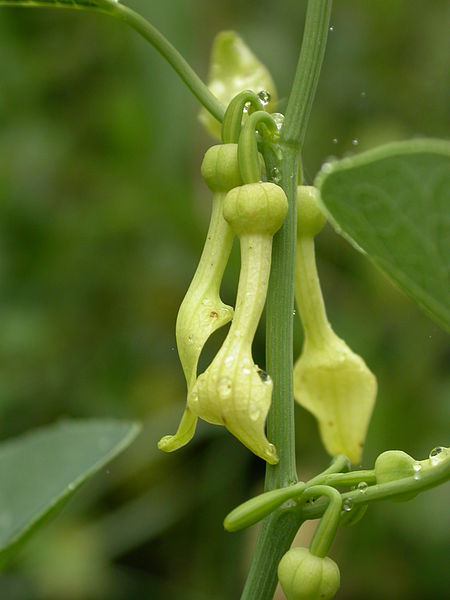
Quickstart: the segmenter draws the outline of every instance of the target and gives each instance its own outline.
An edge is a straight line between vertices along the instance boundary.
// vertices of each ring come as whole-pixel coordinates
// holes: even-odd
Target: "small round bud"
[[[272,236],[282,225],[288,209],[288,204],[286,196],[282,188],[272,183],[266,182],[257,182],[236,187],[229,192],[225,198],[223,215],[238,236],[245,234],[260,234]]]
[[[377,484],[381,484],[400,479],[413,476],[416,471],[415,467],[418,463],[409,455],[402,451],[394,450],[384,452],[377,457],[375,464],[375,473]],[[406,501],[413,498],[418,494],[413,492],[402,495],[391,499],[394,501]]]
[[[308,548],[296,547],[291,549],[283,556],[278,567],[278,575],[281,586],[288,600],[329,600],[334,597],[340,587],[340,573],[337,564],[328,557],[319,557],[312,554]]]
[[[239,169],[237,152],[238,144],[222,144],[210,147],[205,154],[201,167],[201,173],[208,187],[214,192],[227,192],[233,188],[241,185],[242,181]]]
[[[297,230],[298,234],[313,237],[319,233],[324,226],[327,220],[319,205],[319,193],[318,189],[312,186],[298,186],[297,191]]]
[[[386,483],[391,481],[400,479],[414,475],[414,468],[415,460],[405,452],[397,450],[383,452],[377,458],[375,464],[375,471],[376,479],[378,484]]]

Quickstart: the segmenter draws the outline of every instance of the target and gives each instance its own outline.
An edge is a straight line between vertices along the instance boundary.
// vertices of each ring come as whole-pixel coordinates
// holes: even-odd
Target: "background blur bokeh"
[[[114,416],[145,421],[145,429],[135,444],[75,497],[56,520],[38,534],[0,578],[0,598],[11,600],[99,600],[103,599],[228,600],[238,598],[254,544],[256,528],[234,535],[224,533],[221,519],[235,505],[261,490],[265,466],[221,428],[202,424],[192,444],[169,456],[155,450],[158,438],[175,430],[184,404],[184,383],[175,348],[174,327],[177,310],[199,258],[209,216],[209,194],[198,173],[203,153],[212,142],[197,124],[198,104],[156,52],[123,24],[101,16],[61,11],[0,8],[0,435],[2,440],[62,417]],[[326,157],[370,148],[379,143],[418,136],[448,137],[450,4],[444,0],[394,0],[375,2],[340,1],[335,4],[327,53],[303,156],[309,183]],[[379,378],[379,395],[366,446],[364,464],[368,468],[382,450],[398,448],[424,459],[432,446],[448,443],[450,381],[448,371],[450,352],[447,336],[328,226],[317,240],[318,259],[329,315],[334,327],[367,362]],[[339,533],[331,554],[341,566],[342,586],[338,599],[405,600],[448,597],[449,530],[448,491],[444,486],[405,504],[384,503],[371,506],[363,522]],[[297,59],[306,1],[257,2],[196,0],[129,0],[132,5],[154,22],[205,78],[211,41],[219,29],[236,29],[271,70],[276,81],[283,110]],[[328,465],[313,418],[299,407],[296,411],[299,473],[303,479]],[[224,283],[224,297],[232,303],[240,258],[235,251]],[[263,328],[253,347],[256,359],[263,367]],[[205,349],[203,367],[220,341],[220,335]],[[301,347],[301,327],[296,323],[296,355]]]

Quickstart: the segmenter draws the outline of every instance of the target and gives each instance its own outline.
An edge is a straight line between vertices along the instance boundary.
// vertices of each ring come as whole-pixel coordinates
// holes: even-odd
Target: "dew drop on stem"
[[[353,502],[351,498],[348,498],[344,500],[342,507],[344,511],[348,513],[349,512],[352,510],[353,506]]]
[[[281,175],[280,171],[278,167],[273,167],[270,174],[271,178],[272,181],[277,184],[281,181]]]
[[[270,102],[271,98],[271,97],[270,93],[266,90],[262,90],[257,94],[261,101],[264,106],[268,104]]]

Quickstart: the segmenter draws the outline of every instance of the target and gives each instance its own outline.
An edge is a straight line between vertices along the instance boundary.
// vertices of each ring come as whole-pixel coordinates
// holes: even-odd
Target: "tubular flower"
[[[366,434],[376,395],[377,386],[375,377],[361,357],[351,351],[347,344],[334,333],[327,319],[315,263],[314,236],[321,230],[326,220],[318,205],[318,192],[314,187],[300,186],[298,190],[298,218],[295,287],[295,295],[305,335],[302,352],[294,367],[294,395],[297,402],[312,413],[317,418],[322,440],[326,449],[331,455],[344,454],[349,457],[352,463],[359,463]]]
[[[223,274],[230,254],[234,233],[223,217],[223,204],[227,192],[241,183],[237,159],[237,144],[224,144],[211,147],[205,154],[201,170],[204,180],[213,193],[211,218],[207,237],[198,267],[179,310],[176,325],[177,348],[187,384],[188,397],[196,380],[198,360],[204,345],[211,334],[231,320],[233,316],[233,309],[222,302],[219,295]],[[198,416],[194,415],[187,404],[176,434],[163,437],[158,444],[159,449],[169,452],[176,450],[190,441],[194,434]]]
[[[241,255],[241,267],[234,318],[227,336],[220,350],[206,371],[199,377],[188,399],[188,406],[194,414],[211,423],[223,425],[254,453],[274,465],[278,460],[275,447],[267,440],[264,429],[266,418],[271,402],[273,384],[271,378],[254,363],[252,356],[252,343],[265,301],[270,271],[272,242],[273,236],[283,223],[287,210],[287,199],[282,189],[271,183],[258,182],[235,188],[227,194],[224,205],[224,216],[240,239]]]

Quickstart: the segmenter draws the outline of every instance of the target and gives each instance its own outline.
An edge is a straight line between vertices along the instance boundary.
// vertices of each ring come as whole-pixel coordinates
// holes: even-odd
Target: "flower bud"
[[[282,558],[278,567],[278,575],[281,586],[288,600],[331,600],[336,594],[340,585],[340,573],[337,564],[328,557],[321,558],[312,554],[307,548],[296,547],[290,549]]]

